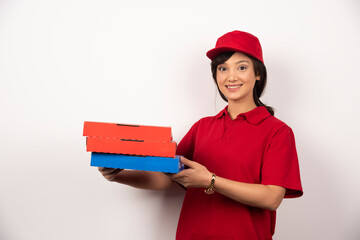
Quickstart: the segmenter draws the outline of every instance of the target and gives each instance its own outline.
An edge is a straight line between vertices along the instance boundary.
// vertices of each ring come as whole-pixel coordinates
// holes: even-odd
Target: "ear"
[[[256,76],[256,81],[259,81],[260,79],[260,75]]]

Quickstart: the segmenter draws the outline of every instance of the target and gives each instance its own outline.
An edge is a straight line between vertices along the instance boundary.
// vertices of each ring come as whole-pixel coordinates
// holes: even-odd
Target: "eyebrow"
[[[236,64],[243,63],[241,62],[251,63],[249,61],[245,60],[241,60],[237,62],[234,63]],[[222,63],[225,64],[227,63]],[[219,65],[221,65],[220,63]]]
[[[239,64],[237,63],[245,62],[249,63],[250,62],[246,60],[242,60],[235,63]]]

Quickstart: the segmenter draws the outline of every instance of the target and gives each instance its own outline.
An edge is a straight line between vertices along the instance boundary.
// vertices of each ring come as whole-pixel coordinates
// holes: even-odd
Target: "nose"
[[[234,82],[238,80],[238,77],[235,70],[230,69],[228,72],[227,80],[230,82]]]

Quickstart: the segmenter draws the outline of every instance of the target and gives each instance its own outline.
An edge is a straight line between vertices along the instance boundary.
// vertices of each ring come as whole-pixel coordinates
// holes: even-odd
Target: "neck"
[[[228,108],[227,110],[231,118],[231,119],[235,119],[239,114],[247,112],[252,110],[256,108],[257,107],[254,101],[247,103],[248,104],[242,103],[238,103],[230,101],[228,103]]]

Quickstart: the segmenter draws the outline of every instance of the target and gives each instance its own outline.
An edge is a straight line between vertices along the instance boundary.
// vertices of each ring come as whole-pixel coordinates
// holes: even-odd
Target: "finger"
[[[177,180],[181,178],[182,178],[182,174],[181,176],[179,172],[178,174],[175,174],[171,176],[171,179],[176,181]]]
[[[120,169],[112,168],[103,168],[101,171],[101,173],[106,175],[115,173],[116,172],[120,172],[118,170]]]
[[[182,184],[183,184],[184,179],[181,177],[175,177],[177,178],[172,178],[172,181]]]
[[[170,178],[174,180],[182,179],[188,175],[189,174],[189,170],[191,169],[187,169],[183,170],[180,172],[176,174],[172,174],[174,175]]]
[[[178,178],[182,177],[186,174],[187,170],[183,170],[180,172],[172,175],[172,178]]]
[[[184,158],[186,157],[181,157],[181,162],[187,166],[191,168],[195,168],[196,165],[197,167],[197,163],[188,159]]]
[[[114,170],[106,174],[108,174],[111,175],[109,174],[114,175],[122,171],[124,169],[114,169]]]
[[[106,173],[113,169],[113,168],[99,167],[98,166],[99,171],[103,173]]]

